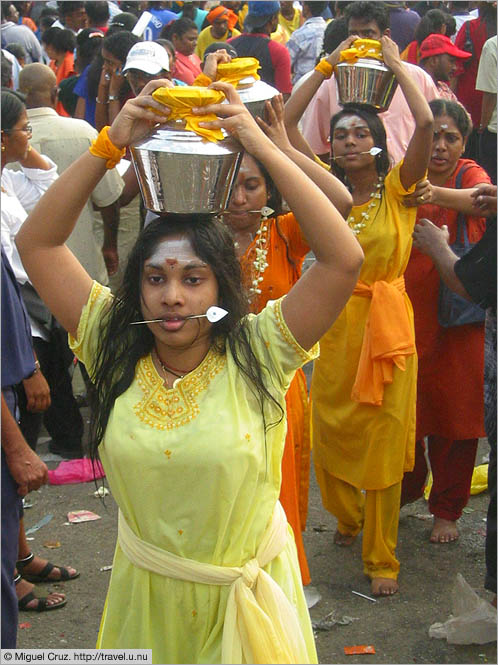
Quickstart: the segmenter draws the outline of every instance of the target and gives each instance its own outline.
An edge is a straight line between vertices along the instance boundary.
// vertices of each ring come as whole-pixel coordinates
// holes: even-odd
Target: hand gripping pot
[[[380,112],[387,111],[397,87],[397,82],[394,74],[383,62],[380,42],[375,40],[358,39],[354,41],[351,47],[341,52],[341,61],[335,66],[334,71],[337,83],[339,105],[351,104],[349,103],[368,105]]]
[[[266,102],[280,93],[277,89],[260,80],[257,71],[260,67],[259,61],[255,58],[250,57],[240,58],[234,58],[231,62],[218,65],[217,74],[217,80],[230,83],[236,87],[238,95],[253,117],[259,117],[265,119],[264,111]]]
[[[243,153],[242,147],[235,139],[228,137],[220,130],[213,130],[199,127],[197,122],[215,120],[215,115],[194,116],[191,111],[193,107],[222,102],[225,98],[222,92],[185,86],[173,88],[160,88],[153,93],[154,98],[172,109],[168,122],[154,131],[152,135],[130,146],[133,163],[146,208],[160,214],[168,213],[185,214],[220,214],[227,206]]]

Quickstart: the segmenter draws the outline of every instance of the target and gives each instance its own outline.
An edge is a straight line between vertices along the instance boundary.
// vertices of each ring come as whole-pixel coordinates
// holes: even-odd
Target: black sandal
[[[32,583],[51,583],[71,580],[79,577],[80,573],[78,572],[71,575],[67,568],[47,562],[46,566],[42,570],[36,574],[31,574],[27,572],[23,572],[24,568],[30,564],[34,559],[35,554],[31,552],[26,558],[18,560],[16,563],[16,567],[22,578]],[[54,568],[58,568],[60,571],[60,577],[57,579],[49,578],[50,573]]]
[[[49,604],[48,597],[37,597],[32,591],[27,594],[18,600],[18,609],[21,611],[26,611],[41,612],[53,610],[63,607],[67,602],[67,598],[62,598],[57,602]],[[14,579],[16,586],[22,579],[19,573]],[[38,601],[36,607],[28,607],[28,604],[34,600]]]

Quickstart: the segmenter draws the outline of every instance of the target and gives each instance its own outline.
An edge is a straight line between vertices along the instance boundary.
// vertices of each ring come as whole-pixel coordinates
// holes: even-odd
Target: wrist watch
[[[31,378],[40,371],[40,364],[38,360],[36,358],[35,363],[35,369],[26,377],[24,378],[28,379]]]

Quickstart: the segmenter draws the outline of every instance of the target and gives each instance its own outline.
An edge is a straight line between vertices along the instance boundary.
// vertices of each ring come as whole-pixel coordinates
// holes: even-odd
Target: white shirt
[[[60,174],[89,149],[92,142],[97,136],[97,132],[87,121],[59,116],[54,109],[46,107],[27,110],[28,119],[33,128],[31,143],[39,152],[49,156],[57,165]],[[66,244],[92,278],[104,284],[108,284],[108,276],[100,245],[95,237],[95,224],[99,222],[100,213],[94,211],[93,204],[99,207],[109,206],[117,200],[123,191],[124,183],[116,169],[109,169],[95,188],[82,211],[74,228]]]
[[[58,177],[56,164],[43,154],[43,156],[51,166],[50,170],[32,169],[21,167],[21,171],[14,171],[8,168],[3,169],[1,177],[2,192],[1,197],[1,243],[12,267],[16,279],[21,285],[30,281],[24,268],[15,243],[15,237],[29,213],[34,207],[43,194]],[[45,335],[37,324],[31,320],[32,335],[46,339]]]

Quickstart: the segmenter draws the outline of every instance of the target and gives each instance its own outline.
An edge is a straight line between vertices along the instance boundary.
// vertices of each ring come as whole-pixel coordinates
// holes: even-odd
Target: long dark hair
[[[387,141],[385,129],[382,122],[374,111],[367,107],[353,104],[349,104],[331,118],[330,131],[330,140],[332,145],[334,129],[338,121],[342,118],[347,116],[356,115],[363,119],[368,126],[372,137],[374,141],[374,145],[382,149],[382,152],[375,157],[375,166],[379,177],[385,178],[391,166],[387,148]],[[350,188],[346,174],[343,168],[334,160],[332,154],[331,165],[331,172]]]
[[[271,384],[271,376],[268,370],[258,361],[250,344],[250,336],[245,317],[248,309],[248,299],[241,286],[241,271],[231,236],[227,228],[212,217],[195,216],[179,219],[173,217],[155,219],[142,230],[129,257],[122,284],[101,324],[100,341],[92,374],[93,387],[91,391],[92,415],[90,430],[89,454],[92,459],[98,459],[98,447],[103,439],[111,411],[117,398],[126,391],[133,381],[137,362],[154,348],[154,336],[147,326],[130,326],[131,322],[142,319],[141,306],[142,278],[144,263],[153,253],[159,242],[168,237],[180,234],[188,238],[196,255],[210,266],[214,273],[219,288],[219,305],[230,313],[211,327],[212,346],[217,353],[224,355],[228,347],[237,366],[247,381],[259,403],[265,431],[284,417],[282,408],[267,386]],[[276,420],[268,422],[268,406],[273,406],[272,413]]]
[[[54,49],[59,52],[73,52],[76,46],[76,38],[73,32],[68,29],[63,29],[56,27],[51,27],[45,31],[41,37],[42,44],[53,46]]]
[[[193,20],[187,17],[182,17],[174,21],[172,21],[162,28],[160,35],[161,38],[169,39],[171,42],[174,35],[181,37],[190,30],[194,29],[197,30],[197,26]]]

